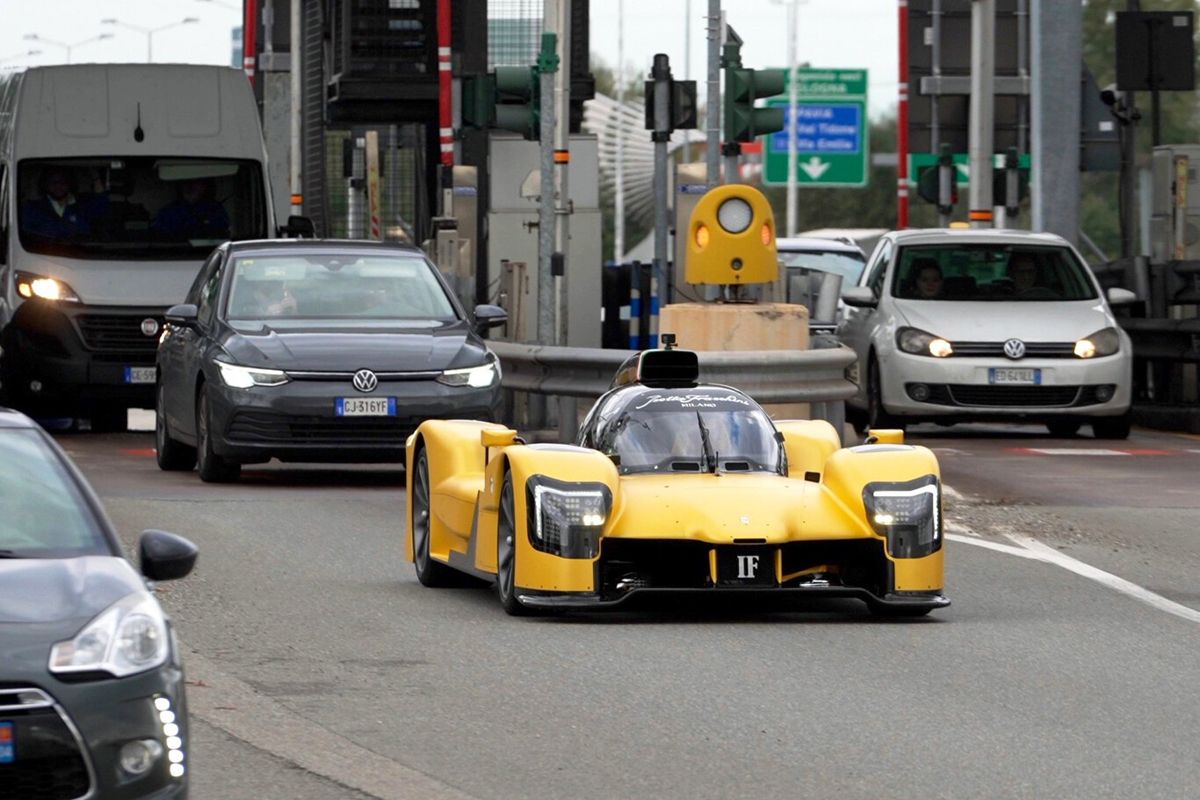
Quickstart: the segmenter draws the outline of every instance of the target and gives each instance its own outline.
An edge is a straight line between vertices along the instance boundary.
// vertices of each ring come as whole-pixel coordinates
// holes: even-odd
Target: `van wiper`
[[[706,471],[717,474],[718,470],[718,454],[713,451],[709,431],[702,419],[701,413],[697,410],[696,415],[701,434],[702,443],[704,455],[704,467]]]

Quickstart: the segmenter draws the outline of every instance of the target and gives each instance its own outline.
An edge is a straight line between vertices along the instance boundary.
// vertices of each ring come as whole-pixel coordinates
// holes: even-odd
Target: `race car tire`
[[[157,391],[158,398],[155,425],[156,459],[159,468],[164,471],[190,471],[196,466],[197,454],[196,448],[186,445],[171,437],[169,428],[163,411],[164,405],[164,389],[160,382]]]
[[[1098,439],[1111,440],[1123,440],[1128,438],[1131,432],[1132,421],[1130,411],[1122,415],[1114,417],[1097,417],[1091,423],[1094,437]]]
[[[206,387],[201,387],[197,404],[197,471],[202,481],[209,483],[223,483],[236,482],[241,476],[241,464],[226,459],[214,452],[211,436],[212,417]]]
[[[514,493],[511,472],[505,472],[501,493],[497,534],[497,566],[496,589],[498,598],[505,611],[511,616],[527,616],[532,612],[518,600],[515,583],[516,565],[516,534]]]
[[[457,585],[457,573],[449,567],[433,559],[430,553],[430,491],[428,458],[426,450],[423,446],[418,452],[413,477],[413,493],[410,523],[410,528],[413,539],[413,554],[415,571],[419,582],[426,587],[437,588]]]
[[[869,360],[868,373],[868,393],[867,428],[906,430],[906,424],[886,411],[882,401],[880,372],[878,362],[873,354]]]
[[[1046,427],[1051,435],[1058,438],[1065,438],[1074,436],[1079,430],[1082,424],[1077,421],[1065,420],[1053,420],[1046,423]]]

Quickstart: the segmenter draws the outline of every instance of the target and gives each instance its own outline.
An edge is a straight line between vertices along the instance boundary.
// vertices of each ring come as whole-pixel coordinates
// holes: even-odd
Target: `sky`
[[[105,17],[145,29],[154,29],[194,17],[196,22],[170,27],[153,34],[153,61],[163,62],[231,64],[230,30],[240,24],[240,0],[0,0],[0,68],[65,63],[67,49],[50,43],[75,44],[109,32],[111,38],[79,45],[71,50],[72,61],[146,62],[147,34],[124,26],[100,24]],[[897,0],[798,0],[797,60],[821,68],[867,68],[870,76],[869,102],[872,115],[884,114],[895,105],[897,86]],[[618,7],[624,5],[625,63],[629,74],[648,69],[655,52],[670,55],[674,77],[696,79],[702,86],[706,76],[705,18],[709,0],[591,0],[591,51],[615,68],[618,50]],[[786,0],[722,0],[726,18],[745,42],[742,52],[744,65],[752,68],[787,67]],[[690,74],[686,71],[685,36],[691,22]],[[44,41],[24,39],[32,33]]]

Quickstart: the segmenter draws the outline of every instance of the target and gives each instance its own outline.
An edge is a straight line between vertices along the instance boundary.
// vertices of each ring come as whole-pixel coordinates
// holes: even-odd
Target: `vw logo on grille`
[[[1011,359],[1016,360],[1021,358],[1025,355],[1026,347],[1024,342],[1019,339],[1013,338],[1004,342],[1003,349],[1005,356]]]
[[[378,384],[378,379],[375,373],[367,369],[361,369],[354,373],[352,381],[355,388],[360,392],[367,393],[374,391]]]
[[[143,334],[148,337],[154,337],[159,331],[159,323],[153,318],[145,318],[140,324],[140,329]]]

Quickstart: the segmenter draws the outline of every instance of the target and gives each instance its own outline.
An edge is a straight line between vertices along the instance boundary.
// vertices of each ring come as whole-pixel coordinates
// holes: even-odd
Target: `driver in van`
[[[81,196],[76,194],[74,176],[64,167],[52,166],[43,171],[39,179],[39,196],[23,203],[20,212],[20,222],[22,230],[29,234],[50,239],[63,240],[77,239],[91,235],[95,231],[107,210],[108,200],[101,183],[97,181],[97,192]]]
[[[230,235],[230,224],[228,215],[221,203],[214,199],[214,188],[211,181],[204,179],[192,179],[183,182],[179,188],[177,199],[162,208],[151,223],[151,230],[164,234],[174,239],[228,239]]]

